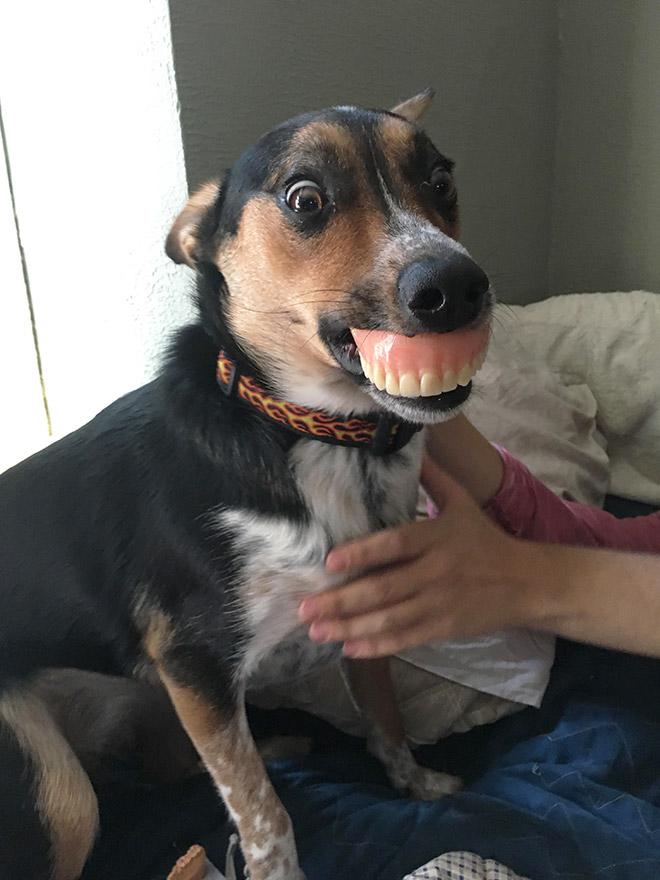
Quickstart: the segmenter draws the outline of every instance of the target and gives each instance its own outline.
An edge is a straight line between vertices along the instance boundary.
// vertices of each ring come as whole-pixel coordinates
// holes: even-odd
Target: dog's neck
[[[303,437],[331,444],[365,449],[375,456],[387,455],[402,449],[423,426],[400,420],[384,412],[373,419],[361,417],[339,417],[282,400],[272,395],[248,372],[242,370],[239,364],[228,356],[223,349],[219,351],[216,374],[218,385],[225,395],[255,409],[265,418],[272,420],[286,430]]]

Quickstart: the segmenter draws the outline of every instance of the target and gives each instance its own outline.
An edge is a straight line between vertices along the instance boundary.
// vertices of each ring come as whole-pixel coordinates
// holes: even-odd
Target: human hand
[[[310,637],[320,642],[343,641],[346,656],[360,658],[384,656],[431,641],[470,637],[504,628],[525,625],[534,575],[533,563],[529,555],[531,546],[506,534],[492,522],[462,488],[427,457],[422,470],[422,482],[439,511],[437,518],[411,523],[332,549],[325,563],[330,572],[355,572],[355,578],[341,586],[303,599],[299,611],[300,620],[310,625]]]

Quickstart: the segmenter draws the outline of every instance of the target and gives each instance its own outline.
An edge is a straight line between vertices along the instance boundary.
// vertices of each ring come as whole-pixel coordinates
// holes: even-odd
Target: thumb
[[[458,483],[454,480],[429,456],[425,455],[423,459],[420,479],[423,487],[439,511],[449,502],[457,498],[462,494],[462,490]]]

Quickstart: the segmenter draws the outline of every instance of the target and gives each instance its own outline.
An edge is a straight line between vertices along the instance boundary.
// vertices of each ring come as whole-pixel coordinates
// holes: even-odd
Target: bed
[[[362,880],[399,880],[442,852],[464,850],[502,862],[521,876],[539,880],[566,878],[600,878],[616,880],[656,880],[660,875],[660,672],[659,662],[561,642],[543,704],[419,750],[419,758],[428,765],[463,776],[466,789],[435,804],[415,802],[398,796],[388,785],[379,763],[366,754],[361,742],[295,710],[257,713],[252,719],[257,730],[312,734],[315,745],[311,755],[270,765],[270,775],[293,821],[303,866],[309,880],[346,877]],[[193,844],[201,842],[213,864],[223,867],[231,830],[209,780],[200,777],[166,790],[122,786],[101,800],[104,834],[84,875],[85,880],[163,880],[177,858]]]
[[[307,880],[400,880],[444,852],[466,851],[501,863],[530,880],[657,880],[660,876],[660,661],[559,641],[543,703],[417,749],[420,762],[463,777],[465,790],[432,804],[403,799],[389,786],[380,765],[365,752],[363,741],[300,709],[252,709],[250,719],[256,734],[291,733],[310,736],[313,746],[309,755],[271,764],[268,772],[292,819]],[[510,326],[496,343],[487,393],[470,415],[494,439],[514,449],[552,488],[591,503],[603,503],[620,517],[641,514],[660,507],[660,296],[638,292],[567,297],[509,311]],[[202,776],[162,789],[123,779],[100,794],[102,833],[83,880],[164,880],[176,859],[194,844],[202,844],[212,862],[223,870],[232,829],[208,778]],[[488,875],[457,872],[427,876],[484,878]]]

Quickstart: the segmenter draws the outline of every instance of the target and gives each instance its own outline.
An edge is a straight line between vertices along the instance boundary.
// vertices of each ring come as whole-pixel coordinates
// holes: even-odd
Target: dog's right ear
[[[220,181],[214,180],[205,184],[192,195],[177,217],[166,239],[165,252],[176,263],[185,263],[197,271],[203,255],[203,244],[213,231],[209,227],[214,219],[216,204],[220,195],[221,187]]]

